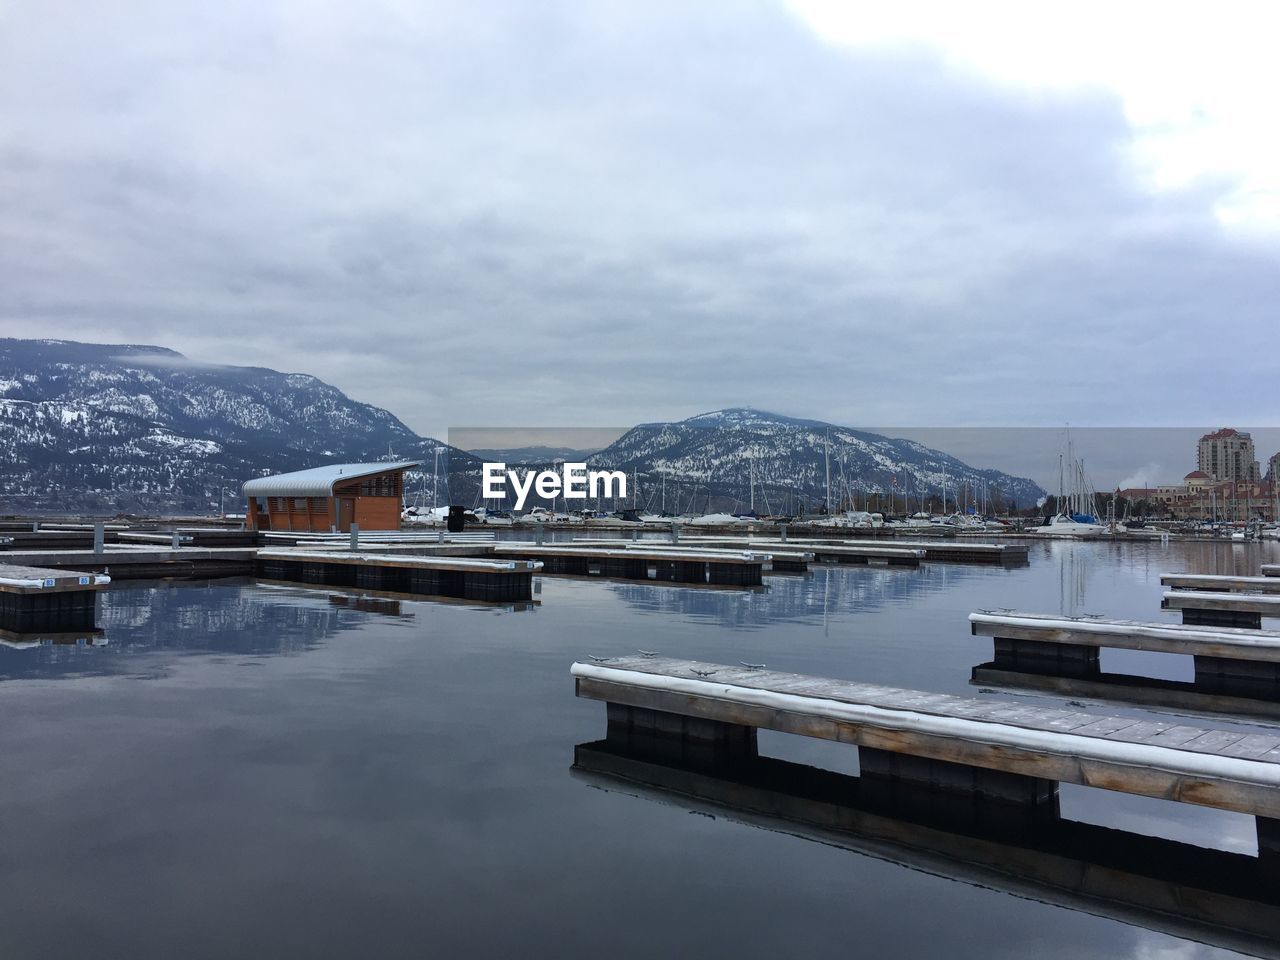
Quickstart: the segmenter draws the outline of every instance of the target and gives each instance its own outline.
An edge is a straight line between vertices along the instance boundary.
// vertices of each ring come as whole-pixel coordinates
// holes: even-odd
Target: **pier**
[[[111,580],[107,577],[81,571],[74,572],[19,564],[7,563],[0,565],[0,630],[17,635],[41,632],[72,632],[95,629],[96,594]]]
[[[688,549],[641,543],[611,548],[576,544],[554,544],[540,545],[499,541],[488,550],[492,556],[534,558],[543,562],[545,573],[608,577],[638,580],[653,580],[677,583],[741,586],[761,585],[763,568],[771,559],[768,554],[745,551],[740,552]]]
[[[543,567],[541,562],[528,560],[484,560],[409,556],[396,554],[306,551],[302,550],[262,550],[257,553],[256,572],[266,579],[331,586],[361,587],[389,592],[495,602],[529,601],[532,596],[532,575]]]
[[[971,683],[1042,691],[1058,695],[1122,700],[1154,707],[1280,718],[1280,633],[1249,628],[1184,625],[1092,618],[1071,618],[1047,614],[977,612],[969,616],[971,635],[993,638],[994,660],[972,668]],[[1151,651],[1193,657],[1195,676],[1194,682],[1157,679],[1124,674],[1101,673],[1099,655],[1102,648]]]
[[[1186,590],[1237,593],[1280,594],[1280,577],[1261,576],[1257,577],[1244,576],[1206,575],[1180,573],[1162,575],[1160,579],[1161,584],[1175,590]]]
[[[1280,595],[1239,594],[1227,592],[1213,592],[1189,590],[1173,590],[1163,593],[1162,608],[1182,611],[1184,624],[1230,626],[1260,629],[1262,617],[1280,617]]]
[[[655,802],[898,864],[933,875],[1259,957],[1280,958],[1280,895],[1270,863],[1261,858],[1065,819],[1049,804],[1032,818],[996,803],[960,804],[942,802],[928,791],[910,791],[872,775],[858,777],[765,757],[720,764],[698,763],[654,740],[651,744],[606,740],[576,745],[571,775],[582,783],[625,797]]]
[[[812,551],[817,559],[828,562],[860,562],[862,558],[880,557],[891,558],[900,556],[907,551],[929,562],[992,564],[1006,566],[1020,566],[1029,563],[1029,546],[1024,543],[970,543],[951,540],[921,541],[892,540],[889,546],[882,540],[839,539],[835,540],[789,536],[784,539],[752,537],[681,537],[695,543],[731,543],[761,549],[794,547]]]
[[[702,761],[731,763],[756,757],[756,730],[767,729],[856,745],[861,771],[910,789],[923,789],[979,802],[991,799],[1025,808],[1056,807],[1059,782],[1072,783],[1250,814],[1256,818],[1260,856],[1275,864],[1280,848],[1280,735],[1209,729],[1167,720],[1121,717],[917,691],[750,668],[637,655],[572,665],[576,696],[606,702],[610,740],[666,738]]]

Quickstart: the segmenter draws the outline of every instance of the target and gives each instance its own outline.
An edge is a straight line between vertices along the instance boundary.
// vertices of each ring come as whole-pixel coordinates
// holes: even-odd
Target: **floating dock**
[[[27,565],[7,563],[0,565],[0,630],[15,634],[93,630],[95,626],[97,592],[110,582],[111,578],[84,571],[68,571]]]
[[[488,560],[405,556],[397,554],[304,551],[292,550],[259,550],[256,559],[257,574],[271,580],[324,585],[360,587],[391,592],[494,602],[529,601],[532,597],[532,575],[543,567],[541,562],[526,560]]]
[[[993,638],[994,660],[972,668],[971,683],[1049,692],[1058,695],[1127,701],[1160,708],[1250,715],[1280,718],[1280,633],[1249,628],[1213,627],[1009,612],[977,612],[969,616],[971,635]],[[1194,682],[1157,679],[1124,674],[1101,673],[1099,655],[1102,648],[1151,651],[1191,656],[1194,662]]]
[[[1262,617],[1280,617],[1280,595],[1266,595],[1188,590],[1165,591],[1162,600],[1162,609],[1181,610],[1184,624],[1229,626],[1260,629]]]
[[[68,569],[109,573],[111,580],[175,578],[209,578],[252,575],[256,548],[207,548],[189,547],[171,548],[118,543],[98,549],[20,551],[0,553],[0,561],[35,565],[58,569]]]
[[[1280,893],[1271,864],[1262,858],[1065,819],[1055,809],[1043,808],[1033,820],[995,804],[947,804],[925,791],[908,791],[874,776],[857,777],[765,757],[718,765],[699,764],[674,751],[609,740],[576,745],[571,776],[591,786],[625,797],[660,803],[889,862],[921,872],[1255,956],[1280,959]]]
[[[613,548],[567,544],[538,545],[499,541],[488,552],[494,556],[534,558],[543,562],[545,573],[698,584],[756,586],[762,584],[763,566],[771,560],[768,554],[746,551],[740,552],[688,549],[658,545],[651,547],[643,543]]]
[[[1280,577],[1280,564],[1262,564],[1260,569],[1263,576],[1272,577]]]
[[[1188,590],[1235,593],[1280,594],[1280,577],[1258,576],[1260,577],[1192,574],[1163,574],[1160,579],[1161,584],[1175,590]]]
[[[1032,810],[1046,805],[1056,810],[1058,783],[1073,783],[1245,813],[1256,817],[1260,855],[1276,864],[1280,849],[1280,733],[1256,734],[1191,726],[1177,721],[1120,717],[909,690],[741,667],[641,656],[572,664],[577,696],[606,702],[610,740],[668,738],[707,761],[729,763],[756,758],[756,730],[766,729],[857,745],[861,771],[915,790],[925,789],[975,802],[993,799]]]
[[[832,562],[861,562],[861,557],[893,557],[895,551],[916,553],[928,562],[990,564],[1014,567],[1029,563],[1029,546],[1023,543],[971,543],[946,540],[934,541],[909,541],[893,539],[890,546],[883,541],[869,540],[829,540],[789,536],[785,539],[750,537],[680,537],[692,543],[734,543],[757,549],[796,548],[813,551],[817,560]]]

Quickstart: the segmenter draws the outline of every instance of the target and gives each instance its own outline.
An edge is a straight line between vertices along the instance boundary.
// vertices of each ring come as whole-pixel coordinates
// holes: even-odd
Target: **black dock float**
[[[332,586],[350,587],[426,596],[437,596],[488,602],[517,602],[532,600],[532,574],[542,568],[540,561],[480,560],[355,553],[315,553],[289,550],[259,551],[256,573],[269,580]]]
[[[1161,606],[1165,609],[1181,610],[1184,624],[1261,629],[1262,617],[1280,617],[1280,596],[1268,594],[1251,594],[1189,590],[1171,590],[1164,593]]]
[[[17,633],[92,631],[96,625],[96,593],[109,582],[110,578],[80,571],[69,571],[19,565],[0,565],[0,630]]]

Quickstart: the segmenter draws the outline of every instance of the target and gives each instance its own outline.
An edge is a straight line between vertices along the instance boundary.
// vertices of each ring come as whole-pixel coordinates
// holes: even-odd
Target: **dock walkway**
[[[909,785],[1034,806],[1056,800],[1058,783],[1067,782],[1246,813],[1257,817],[1260,850],[1270,858],[1280,853],[1280,734],[1249,734],[1240,730],[1214,730],[1168,720],[1116,717],[739,667],[642,656],[572,664],[577,696],[607,702],[611,739],[631,732],[703,744],[707,750],[724,758],[756,756],[756,730],[767,729],[857,745],[862,775],[880,776]]]
[[[17,563],[0,563],[0,630],[22,635],[33,632],[91,630],[95,627],[96,593],[110,582],[110,578],[85,571],[68,571]]]
[[[500,540],[489,549],[492,556],[535,558],[544,562],[546,573],[699,584],[705,583],[738,586],[756,586],[761,584],[763,568],[771,559],[769,554],[750,551],[736,552],[675,547],[661,544],[650,546],[641,541],[628,546],[607,547],[573,544],[550,544],[540,545]]]
[[[1161,608],[1181,611],[1186,624],[1233,626],[1260,629],[1262,617],[1280,617],[1280,595],[1244,594],[1218,591],[1173,590],[1164,592]]]
[[[1186,625],[1015,612],[979,612],[969,615],[971,635],[994,638],[994,660],[972,668],[972,683],[1040,690],[1061,695],[1121,699],[1157,707],[1280,717],[1280,633],[1249,628]],[[1191,656],[1196,677],[1192,683],[1101,672],[1099,654],[1103,648],[1150,651]]]
[[[396,554],[309,551],[294,549],[258,550],[256,561],[258,573],[266,579],[327,585],[364,587],[376,590],[497,602],[527,601],[532,597],[532,575],[543,567],[540,561],[528,560],[506,560],[411,556]]]

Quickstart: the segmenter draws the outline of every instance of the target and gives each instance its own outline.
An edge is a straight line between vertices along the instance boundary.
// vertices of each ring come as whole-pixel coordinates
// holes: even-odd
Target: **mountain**
[[[820,421],[793,418],[748,408],[729,408],[675,422],[639,424],[589,460],[592,466],[622,470],[640,479],[639,502],[652,504],[654,490],[665,482],[668,508],[707,510],[708,499],[713,509],[747,504],[754,485],[756,509],[791,513],[818,508],[825,500],[829,467],[832,502],[863,503],[865,494],[907,494],[917,503],[921,494],[938,498],[945,483],[950,499],[967,486],[971,500],[980,489],[1021,507],[1033,504],[1045,493],[1035,482],[991,469],[978,469],[944,453],[909,440],[897,439]]]
[[[138,512],[158,510],[205,513],[217,508],[224,487],[229,511],[239,502],[239,484],[252,477],[331,462],[388,459],[422,459],[430,464],[438,441],[418,436],[387,410],[358,402],[313,376],[283,373],[265,368],[197,364],[169,349],[154,346],[88,344],[65,341],[0,339],[0,511],[9,512],[51,511]],[[464,464],[472,459],[460,450],[450,454]]]
[[[469,449],[468,452],[475,457],[488,462],[504,462],[510,465],[532,463],[552,463],[557,460],[573,462],[584,462],[595,453],[595,449],[582,449],[538,445],[510,448],[499,448]]]
[[[424,469],[407,477],[410,501],[474,504],[479,490],[481,458],[417,434],[386,410],[354,400],[315,377],[262,368],[200,364],[157,346],[88,344],[65,341],[0,339],[0,512],[152,512],[211,513],[225,492],[228,511],[239,506],[239,485],[249,478],[333,462],[417,458]],[[937,492],[945,479],[952,497],[959,484],[985,484],[1022,506],[1044,494],[1032,481],[974,467],[918,444],[812,420],[803,420],[736,407],[675,422],[639,424],[604,449],[584,457],[592,469],[623,469],[638,486],[637,502],[655,508],[661,503],[664,477],[668,508],[722,509],[749,503],[754,482],[757,508],[793,512],[815,508],[825,497],[828,451],[834,499],[889,489],[897,476],[897,493]],[[521,448],[500,459],[549,467],[564,451]]]

